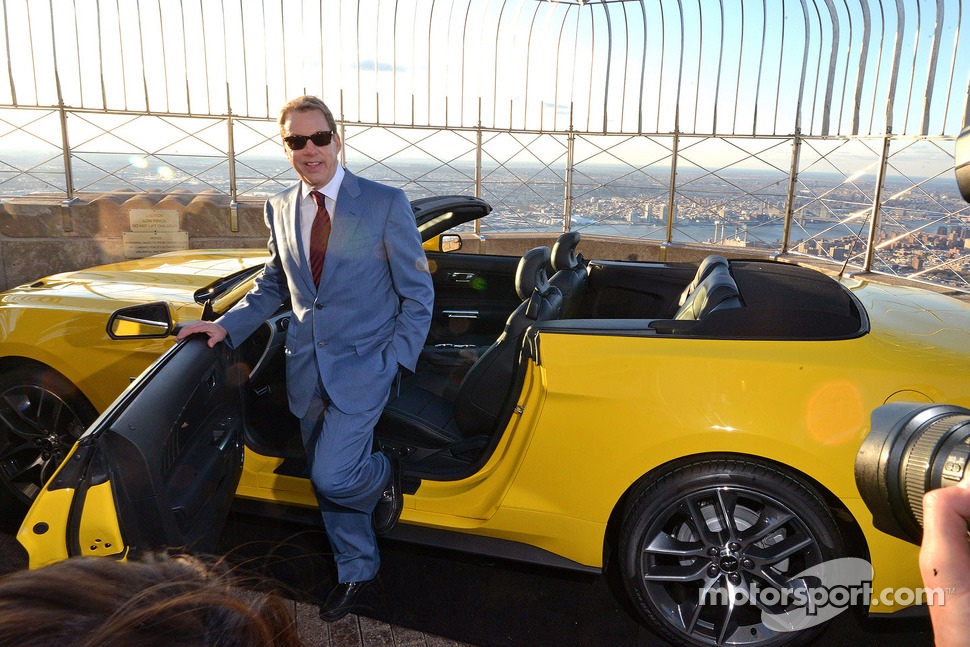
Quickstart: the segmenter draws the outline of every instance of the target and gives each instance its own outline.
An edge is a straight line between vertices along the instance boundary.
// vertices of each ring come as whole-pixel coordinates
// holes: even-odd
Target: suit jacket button
[[[322,303],[316,303],[315,306],[316,309],[321,310],[325,307],[324,306]]]
[[[321,341],[317,343],[317,345],[319,348],[323,348],[325,346],[325,342]]]

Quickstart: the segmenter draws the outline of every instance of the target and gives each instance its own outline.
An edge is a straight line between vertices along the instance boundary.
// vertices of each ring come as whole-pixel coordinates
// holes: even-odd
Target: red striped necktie
[[[320,278],[328,243],[331,227],[330,217],[325,204],[325,198],[323,194],[317,191],[312,191],[311,194],[317,204],[317,209],[310,233],[310,255],[309,262],[315,285],[319,286]]]

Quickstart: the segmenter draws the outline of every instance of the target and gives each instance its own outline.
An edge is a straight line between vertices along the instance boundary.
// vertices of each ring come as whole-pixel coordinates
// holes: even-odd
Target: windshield
[[[196,303],[204,305],[208,301],[214,310],[220,311],[219,305],[225,304],[230,307],[250,289],[252,282],[263,270],[263,265],[258,265],[221,278],[209,285],[196,291],[193,296]]]

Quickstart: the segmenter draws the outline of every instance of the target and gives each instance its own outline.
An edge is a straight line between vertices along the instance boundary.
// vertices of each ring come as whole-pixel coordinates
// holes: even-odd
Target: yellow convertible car
[[[667,640],[688,645],[778,645],[809,640],[835,612],[818,610],[826,564],[872,565],[862,578],[873,596],[850,602],[875,614],[903,613],[914,599],[877,593],[920,587],[915,545],[876,530],[854,480],[854,461],[876,407],[896,401],[970,404],[970,306],[929,291],[828,275],[798,264],[710,256],[699,265],[585,260],[576,252],[579,234],[567,232],[552,248],[538,247],[519,258],[428,252],[436,289],[435,319],[418,370],[396,383],[375,436],[380,449],[401,458],[406,506],[392,537],[589,572],[617,569],[643,622]],[[178,322],[222,313],[249,288],[260,258],[201,252],[56,277],[5,294],[0,314],[4,334],[0,479],[24,501],[34,500],[18,535],[35,567],[77,554],[119,559],[158,546],[210,547],[231,504],[280,516],[315,507],[296,421],[286,409],[283,358],[289,312],[285,307],[235,350],[190,338],[168,349]],[[413,203],[425,241],[490,210],[475,199],[437,198]],[[114,394],[156,356],[156,360],[109,406]],[[235,262],[237,272],[206,281]]]

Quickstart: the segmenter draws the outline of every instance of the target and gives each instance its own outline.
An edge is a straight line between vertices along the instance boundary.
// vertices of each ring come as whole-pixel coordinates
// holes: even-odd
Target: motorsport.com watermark
[[[852,606],[902,605],[907,606],[914,604],[944,605],[948,590],[941,588],[887,588],[875,593],[871,586],[873,571],[870,562],[857,558],[842,558],[824,562],[803,571],[788,580],[788,586],[784,588],[761,586],[755,581],[745,586],[710,589],[699,592],[699,604],[704,605],[724,605],[753,603],[762,609],[762,621],[767,628],[776,631],[800,631],[826,622]],[[768,609],[779,609],[776,614]]]

